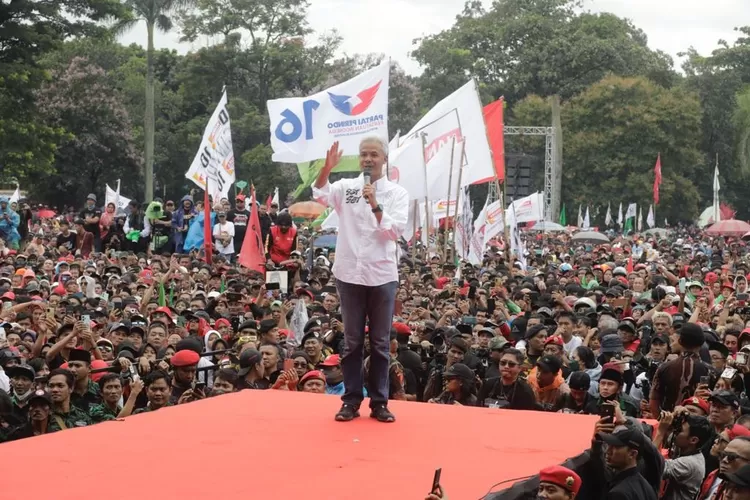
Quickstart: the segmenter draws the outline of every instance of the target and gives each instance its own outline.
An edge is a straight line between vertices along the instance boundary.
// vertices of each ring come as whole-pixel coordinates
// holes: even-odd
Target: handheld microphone
[[[371,183],[371,176],[372,168],[368,166],[366,166],[363,170],[364,180],[364,184],[366,185]]]

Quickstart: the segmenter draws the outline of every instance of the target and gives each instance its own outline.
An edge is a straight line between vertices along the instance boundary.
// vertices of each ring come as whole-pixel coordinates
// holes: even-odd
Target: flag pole
[[[427,237],[427,254],[429,254],[429,240],[431,229],[430,213],[428,195],[426,192],[425,197],[425,209],[426,215]],[[421,134],[422,146],[423,147],[421,156],[423,164],[424,174],[426,180],[427,177],[427,172],[426,161],[424,157],[424,152],[426,144],[426,133],[422,132]]]
[[[459,205],[461,198],[461,192],[462,190],[461,183],[463,167],[462,169],[462,165],[459,170],[457,188],[456,204],[456,208],[455,212],[454,219],[458,219],[458,211]],[[453,244],[453,250],[454,260],[457,254],[456,241],[456,235],[457,225],[454,220],[453,229],[453,236],[452,240]]]
[[[453,161],[455,149],[455,137],[456,136],[452,137],[451,150],[451,159],[449,175],[448,190],[447,201],[446,216],[446,220],[450,222],[450,204],[452,181],[453,165]],[[449,242],[449,237],[448,224],[446,224],[446,229],[444,233],[444,242],[443,263],[445,263],[447,259]],[[454,240],[455,238],[455,224],[454,226]],[[457,206],[456,211],[457,212]]]
[[[412,247],[412,263],[416,268],[416,245],[418,240],[417,233],[418,204],[418,200],[413,200],[412,204],[413,216],[413,233],[412,240],[413,238]]]

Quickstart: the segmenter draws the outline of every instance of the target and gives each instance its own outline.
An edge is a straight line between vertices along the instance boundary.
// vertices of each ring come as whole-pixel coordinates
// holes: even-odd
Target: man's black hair
[[[62,368],[58,368],[53,370],[49,372],[48,380],[51,380],[53,376],[61,375],[65,377],[67,385],[71,390],[74,386],[75,380],[73,373],[69,370]]]
[[[113,373],[106,373],[99,379],[98,384],[100,391],[104,391],[103,390],[107,383],[108,383],[114,380],[120,380],[120,378],[119,374]]]
[[[695,448],[700,449],[713,435],[713,429],[707,418],[703,416],[690,415],[686,415],[684,420],[688,423],[689,429],[689,437],[698,437],[698,442]]]
[[[145,376],[143,380],[144,382],[144,386],[148,387],[152,384],[161,379],[165,380],[168,386],[171,387],[172,383],[171,378],[169,374],[161,370],[156,370]]]

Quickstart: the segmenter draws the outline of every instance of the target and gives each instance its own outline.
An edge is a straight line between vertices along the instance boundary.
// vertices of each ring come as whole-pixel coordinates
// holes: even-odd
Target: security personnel
[[[195,351],[188,349],[184,349],[177,352],[171,357],[170,362],[173,369],[172,388],[170,399],[170,404],[176,404],[182,394],[187,390],[192,388],[192,384],[196,377],[197,367],[200,357]]]
[[[575,472],[565,467],[558,465],[554,465],[542,469],[539,474],[540,482],[537,497],[538,499],[553,500],[574,500],[581,487],[582,481],[579,475]]]

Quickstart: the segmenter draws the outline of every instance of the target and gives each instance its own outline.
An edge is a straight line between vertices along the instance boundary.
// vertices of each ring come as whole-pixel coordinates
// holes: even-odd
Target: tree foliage
[[[128,178],[135,184],[138,180],[138,168],[141,162],[140,151],[132,137],[130,119],[117,91],[110,86],[104,71],[83,59],[76,56],[64,70],[53,73],[51,82],[42,86],[36,95],[40,120],[66,131],[66,136],[59,144],[54,156],[53,170],[36,184],[37,190],[49,200],[61,204],[83,200],[88,192],[103,194],[105,183],[113,184],[117,178]]]
[[[574,0],[498,0],[487,11],[479,1],[469,2],[453,27],[440,33],[422,38],[412,56],[426,68],[421,78],[423,88],[429,89],[430,102],[439,99],[464,83],[468,77],[476,77],[483,86],[486,98],[504,96],[512,104],[530,94],[545,96],[557,94],[564,98],[574,96],[610,73],[622,76],[646,76],[667,87],[675,78],[671,58],[665,54],[648,48],[646,35],[629,21],[610,14],[580,13],[579,2]]]

